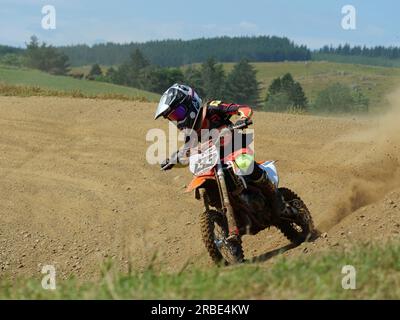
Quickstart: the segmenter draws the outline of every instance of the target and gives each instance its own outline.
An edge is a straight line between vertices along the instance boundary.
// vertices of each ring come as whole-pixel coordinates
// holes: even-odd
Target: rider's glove
[[[178,152],[176,152],[170,157],[172,158],[168,158],[163,161],[160,166],[162,171],[166,171],[171,169],[175,166],[174,165],[178,163]]]
[[[248,123],[247,119],[239,119],[239,120],[235,122],[235,124],[231,127],[234,128],[243,128],[247,126],[248,124]]]
[[[169,158],[166,159],[162,162],[160,166],[162,171],[166,171],[172,169],[174,165],[175,164],[171,163]]]

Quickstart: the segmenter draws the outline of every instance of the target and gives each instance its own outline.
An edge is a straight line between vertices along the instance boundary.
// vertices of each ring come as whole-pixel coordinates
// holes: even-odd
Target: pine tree
[[[96,63],[97,64],[93,64],[90,71],[88,75],[89,76],[93,77],[100,76],[103,74],[100,65]]]
[[[106,73],[106,77],[110,79],[111,80],[112,80],[115,74],[116,70],[112,67],[111,67],[107,69]]]
[[[202,64],[201,69],[202,80],[203,86],[205,93],[205,97],[207,100],[214,99],[223,100],[225,95],[225,75],[222,64],[218,64],[212,57]]]
[[[297,108],[305,109],[307,105],[308,101],[302,88],[299,82],[295,82],[291,90],[291,94],[290,96],[293,103],[293,106]]]
[[[184,83],[192,87],[200,96],[204,96],[205,92],[203,88],[202,76],[200,71],[195,67],[191,65],[184,70]]]
[[[291,74],[290,73],[286,73],[281,79],[281,90],[283,90],[289,92],[291,91],[294,84],[294,80]]]
[[[265,109],[272,111],[285,111],[293,107],[303,109],[303,110],[307,108],[307,104],[308,102],[304,92],[299,82],[294,81],[293,77],[289,72],[283,76],[275,79],[274,79],[268,89],[266,98],[265,103]]]
[[[268,94],[272,95],[280,92],[282,87],[281,80],[281,78],[279,77],[274,79],[269,87],[268,92]]]
[[[243,104],[256,105],[258,101],[259,93],[259,84],[256,78],[256,70],[251,66],[247,60],[242,60],[234,66],[233,70],[230,73],[227,78],[226,87],[226,99],[236,103]]]
[[[36,36],[32,36],[29,43],[27,45],[26,54],[26,62],[27,66],[33,68],[37,69],[54,74],[61,75],[66,74],[69,70],[68,57],[63,53],[59,51],[55,48],[53,46],[49,46],[45,43],[40,44],[38,39]]]
[[[136,49],[130,56],[129,64],[130,68],[134,71],[138,71],[150,65],[149,61],[147,60],[139,49]]]
[[[115,79],[118,84],[122,84],[127,85],[133,87],[140,88],[140,83],[144,81],[140,81],[141,71],[145,68],[150,66],[149,62],[138,48],[135,51],[131,53],[129,60],[120,66],[116,72]]]

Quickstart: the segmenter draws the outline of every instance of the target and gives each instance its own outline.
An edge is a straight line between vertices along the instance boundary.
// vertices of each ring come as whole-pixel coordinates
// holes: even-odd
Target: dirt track
[[[200,239],[197,214],[202,208],[192,195],[182,193],[191,176],[185,168],[160,173],[158,166],[147,165],[145,153],[149,143],[144,140],[148,129],[155,127],[167,128],[166,123],[152,121],[155,104],[61,98],[0,98],[0,277],[13,277],[17,275],[40,276],[41,265],[54,264],[61,275],[75,274],[81,278],[94,277],[102,261],[108,257],[124,270],[130,266],[140,269],[147,265],[155,254],[166,270],[177,271],[188,263],[205,266],[211,263]],[[356,119],[343,119],[263,113],[255,113],[255,153],[260,160],[277,159],[282,183],[298,192],[309,206],[317,226],[328,233],[327,237],[288,251],[285,255],[304,254],[333,247],[343,246],[366,239],[380,240],[400,236],[400,178],[399,173],[400,133],[396,116],[392,116],[382,124],[376,120]],[[274,229],[244,239],[246,258],[272,256],[271,251],[285,246],[288,242]]]

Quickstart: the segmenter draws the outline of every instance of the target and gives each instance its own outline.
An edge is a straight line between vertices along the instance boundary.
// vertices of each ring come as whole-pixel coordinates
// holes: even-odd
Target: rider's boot
[[[249,176],[249,178],[263,193],[267,197],[271,204],[273,212],[276,217],[284,216],[289,217],[293,215],[293,213],[290,208],[285,202],[283,198],[278,189],[272,182],[268,177],[266,171],[260,168],[258,164],[255,164],[253,171]]]

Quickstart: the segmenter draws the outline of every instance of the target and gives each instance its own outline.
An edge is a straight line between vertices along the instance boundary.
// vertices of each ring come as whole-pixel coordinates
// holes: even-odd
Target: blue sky
[[[0,44],[23,46],[32,34],[36,34],[40,39],[55,45],[86,43],[91,44],[108,41],[117,42],[141,41],[170,38],[190,39],[202,37],[246,35],[271,35],[286,36],[300,44],[305,44],[312,48],[317,48],[325,44],[351,43],[365,45],[400,45],[399,15],[400,9],[400,0],[292,0],[200,0],[196,1],[186,0],[116,0],[112,1],[90,0],[0,0]],[[341,10],[343,6],[350,4],[356,8],[356,30],[344,30],[341,26],[342,15]],[[41,28],[42,15],[41,10],[44,5],[53,5],[56,9],[56,30],[45,30]]]

